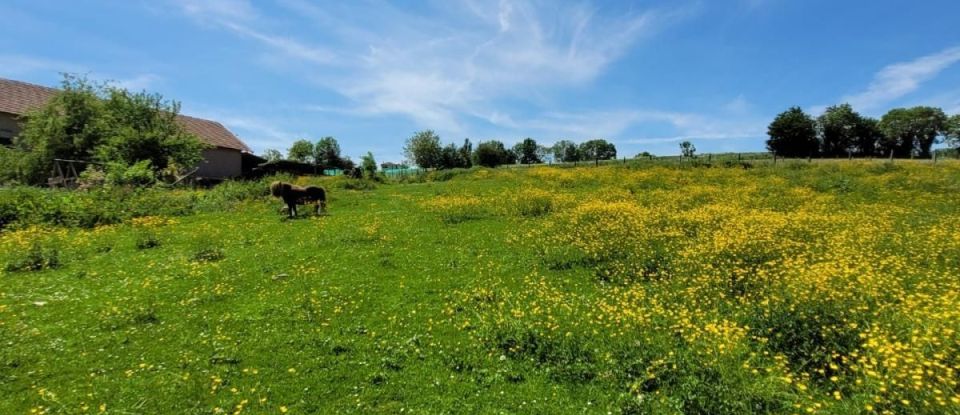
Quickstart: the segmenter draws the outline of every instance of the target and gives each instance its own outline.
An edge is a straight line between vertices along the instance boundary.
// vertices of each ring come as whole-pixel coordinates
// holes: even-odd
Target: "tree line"
[[[595,139],[578,144],[568,140],[561,140],[550,146],[541,145],[532,138],[527,138],[508,148],[503,142],[496,140],[481,141],[475,146],[468,137],[461,145],[450,143],[443,145],[439,136],[433,130],[424,130],[415,133],[408,138],[403,149],[407,161],[422,168],[435,169],[469,168],[475,166],[493,167],[512,164],[539,164],[551,160],[567,162],[606,160],[616,158],[617,152],[614,145],[602,139]],[[351,170],[356,167],[349,157],[342,157],[336,138],[326,137],[315,143],[305,139],[295,141],[287,151],[286,158],[280,151],[273,149],[266,150],[263,155],[269,162],[283,159],[316,165],[326,169],[336,169]],[[361,161],[361,168],[366,172],[377,168],[372,154],[368,152]],[[380,165],[382,169],[399,168],[406,168],[408,164],[388,162]]]
[[[550,146],[541,145],[532,138],[526,138],[509,149],[503,142],[496,140],[481,141],[474,147],[469,139],[465,139],[461,146],[451,143],[442,146],[439,136],[431,130],[425,130],[416,133],[408,139],[404,148],[404,153],[408,160],[423,168],[447,169],[452,168],[468,168],[474,166],[494,167],[512,164],[536,164],[543,163],[548,159],[564,162],[607,160],[615,158],[617,153],[614,145],[602,139],[589,140],[579,145],[569,140],[561,140]]]
[[[947,116],[941,108],[923,106],[891,109],[879,119],[864,116],[855,111],[849,103],[828,107],[818,118],[813,118],[798,107],[792,107],[776,116],[768,128],[767,149],[779,157],[909,157],[930,158],[932,146],[943,141],[956,148],[960,146],[960,115]]]
[[[340,147],[338,142],[334,137],[326,136],[314,143],[306,139],[300,139],[292,143],[291,147],[287,151],[286,159],[278,150],[272,149],[268,149],[263,153],[263,157],[268,161],[275,161],[284,159],[304,163],[311,164],[326,169],[337,169],[350,170],[355,167],[355,163],[348,157],[342,156]]]

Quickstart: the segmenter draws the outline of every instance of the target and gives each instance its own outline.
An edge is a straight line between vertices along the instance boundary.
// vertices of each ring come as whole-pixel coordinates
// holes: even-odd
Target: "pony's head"
[[[287,189],[289,189],[290,185],[279,181],[275,181],[270,184],[270,190],[271,194],[275,197],[279,197],[283,196]]]

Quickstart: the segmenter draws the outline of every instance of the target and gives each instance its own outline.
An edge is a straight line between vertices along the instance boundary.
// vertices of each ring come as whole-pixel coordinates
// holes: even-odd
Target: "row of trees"
[[[0,182],[17,182],[29,184],[42,184],[46,182],[56,159],[91,161],[102,165],[115,177],[125,177],[128,169],[140,170],[151,180],[163,173],[176,174],[197,165],[202,160],[202,151],[207,146],[195,136],[185,131],[176,119],[180,107],[178,103],[165,100],[159,95],[145,92],[135,93],[111,85],[92,83],[81,77],[66,75],[60,89],[46,106],[27,113],[22,132],[15,138],[12,148],[0,148]]]
[[[568,140],[560,140],[552,146],[539,145],[533,138],[526,138],[510,148],[506,147],[503,142],[496,140],[478,142],[475,148],[469,139],[465,139],[461,146],[451,143],[443,146],[438,135],[431,130],[424,130],[416,133],[408,139],[404,148],[405,156],[413,163],[424,168],[468,168],[474,165],[489,167],[518,163],[523,164],[535,164],[542,163],[549,158],[564,162],[572,162],[584,160],[605,160],[616,158],[616,149],[613,144],[601,139],[591,140],[578,145]]]
[[[825,112],[815,119],[798,107],[793,107],[779,114],[768,127],[767,148],[775,154],[783,157],[850,156],[868,157],[873,156],[907,157],[914,156],[930,158],[932,145],[944,140],[956,147],[960,145],[960,115],[948,116],[939,108],[923,106],[908,108],[896,108],[889,111],[878,120],[858,113],[847,103],[826,108]]]
[[[312,164],[322,168],[333,169],[352,169],[354,165],[353,161],[348,158],[341,155],[341,151],[338,141],[333,137],[327,136],[314,143],[305,139],[296,140],[287,151],[286,159],[302,163]],[[269,161],[275,161],[284,159],[283,154],[274,149],[268,149],[263,153],[263,157]]]

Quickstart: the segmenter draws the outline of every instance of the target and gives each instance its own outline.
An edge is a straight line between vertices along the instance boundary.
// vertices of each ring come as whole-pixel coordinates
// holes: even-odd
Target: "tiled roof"
[[[208,144],[218,147],[238,150],[248,152],[252,152],[250,148],[221,124],[215,121],[192,117],[180,114],[176,117],[185,130],[197,136]]]
[[[41,107],[47,103],[57,91],[56,89],[0,78],[0,112],[3,112],[18,115],[23,115],[30,110]]]
[[[11,80],[0,78],[0,112],[18,115],[24,115],[29,111],[43,106],[57,93],[57,89]],[[214,121],[187,116],[181,114],[176,117],[186,131],[192,133],[206,143],[216,147],[232,149],[248,152],[252,151],[246,145],[220,123]]]

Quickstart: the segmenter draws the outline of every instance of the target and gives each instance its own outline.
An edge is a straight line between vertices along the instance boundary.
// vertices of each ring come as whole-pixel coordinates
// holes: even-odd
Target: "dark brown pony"
[[[287,207],[289,217],[293,219],[297,214],[296,206],[311,203],[315,204],[315,214],[326,210],[326,193],[323,187],[313,186],[302,187],[282,182],[276,181],[270,184],[270,191],[273,196],[282,198]]]

